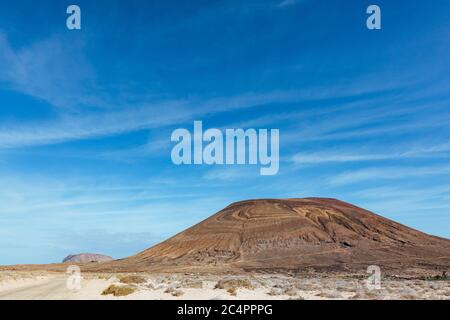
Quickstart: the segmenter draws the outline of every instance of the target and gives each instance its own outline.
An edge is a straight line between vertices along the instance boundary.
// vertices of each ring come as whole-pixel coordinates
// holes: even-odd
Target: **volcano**
[[[321,198],[305,198],[303,199],[267,199],[243,201],[234,203],[194,226],[134,256],[101,265],[117,271],[186,271],[255,270],[273,272],[279,270],[352,271],[365,269],[368,265],[377,265],[383,267],[385,271],[425,270],[444,271],[450,267],[450,240],[429,235],[405,226],[361,208],[335,199]]]

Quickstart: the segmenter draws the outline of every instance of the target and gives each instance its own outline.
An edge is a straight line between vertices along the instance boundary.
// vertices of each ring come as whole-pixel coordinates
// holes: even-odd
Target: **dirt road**
[[[15,281],[7,283],[2,283],[0,286],[0,300],[12,300],[16,299],[35,300],[57,300],[98,299],[102,297],[100,294],[104,288],[108,285],[105,280],[94,280],[82,279],[82,290],[78,292],[69,290],[66,283],[68,276],[63,274],[61,275],[53,275],[38,279],[19,279]]]
[[[20,285],[16,287],[12,288],[0,288],[0,299],[30,299],[35,300],[44,299],[70,299],[72,294],[66,287],[66,278],[62,277],[53,277],[43,280],[41,280],[36,283]]]

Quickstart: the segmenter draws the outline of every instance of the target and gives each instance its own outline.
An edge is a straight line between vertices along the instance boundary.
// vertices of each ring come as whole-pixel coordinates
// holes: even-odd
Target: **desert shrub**
[[[400,291],[400,299],[409,300],[414,300],[419,299],[419,297],[416,291],[410,288],[404,288],[404,289]]]
[[[300,296],[290,297],[289,300],[305,300],[305,298],[299,295]]]
[[[418,295],[416,294],[405,294],[401,296],[401,299],[406,300],[415,300],[419,299]]]
[[[128,275],[120,278],[120,282],[122,283],[129,284],[137,284],[144,283],[146,282],[146,278],[142,276],[136,275]]]
[[[450,290],[443,290],[445,291],[441,291],[440,294],[447,297],[450,297]]]
[[[450,281],[450,276],[445,272],[441,273],[443,274],[431,276],[425,277],[421,280],[432,281]]]
[[[173,297],[174,296],[179,297],[177,296],[181,296],[185,293],[181,290],[176,290],[174,291],[171,293]]]
[[[351,297],[350,298],[350,299],[357,300],[363,299],[367,300],[371,299],[372,300],[377,300],[381,298],[380,295],[381,291],[373,290],[362,289],[362,290],[357,291],[355,295]]]
[[[297,289],[305,291],[312,291],[318,288],[313,284],[308,282],[306,283],[299,284],[295,287],[297,287]]]
[[[178,290],[173,287],[170,287],[168,288],[163,292],[166,293],[173,295],[171,296],[177,296],[175,297],[181,296],[185,293],[181,290]]]
[[[273,288],[272,288],[268,291],[270,292],[267,292],[268,295],[273,296],[281,295],[282,293],[281,289]]]
[[[144,287],[151,290],[155,290],[157,289],[154,284],[150,283],[148,283],[144,285]]]
[[[169,287],[163,292],[165,293],[169,293],[170,294],[176,290],[174,287]]]
[[[350,298],[350,299],[355,300],[360,300],[368,298],[363,294],[364,293],[358,292],[356,294],[351,297]]]
[[[283,294],[287,295],[293,297],[291,296],[296,296],[297,294],[297,290],[293,287],[288,287],[283,290]]]
[[[232,296],[236,296],[237,294],[237,289],[233,287],[231,287],[226,291]]]
[[[263,280],[259,279],[261,280],[258,280],[259,285],[261,285],[263,287],[267,287],[267,282]]]
[[[102,295],[107,295],[111,294],[115,296],[125,296],[133,293],[136,291],[136,287],[132,286],[124,286],[110,285],[109,287],[105,289],[102,293]]]
[[[254,287],[250,281],[246,279],[228,279],[226,280],[219,280],[215,286],[215,289],[228,289],[233,287],[236,288],[243,288],[248,289],[253,291]]]
[[[375,290],[365,290],[364,295],[365,293],[365,296],[369,299],[373,299],[378,297],[379,295],[379,291]]]
[[[186,280],[180,285],[184,288],[188,288],[199,289],[203,288],[203,282],[200,280]]]
[[[339,292],[335,291],[323,291],[316,295],[318,296],[333,299],[342,299],[342,295]]]

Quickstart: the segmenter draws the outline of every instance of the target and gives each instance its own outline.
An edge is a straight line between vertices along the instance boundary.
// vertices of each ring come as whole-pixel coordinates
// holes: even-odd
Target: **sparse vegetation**
[[[293,287],[288,287],[283,290],[283,294],[285,295],[292,296],[290,297],[295,296],[297,295],[297,290]]]
[[[135,292],[137,288],[133,286],[125,285],[127,286],[122,286],[114,285],[115,284],[111,285],[102,292],[102,295],[107,295],[111,294],[114,296],[126,296]]]
[[[380,298],[379,293],[378,291],[372,290],[363,289],[356,292],[357,293],[352,296],[351,295],[350,299],[357,300],[373,300],[378,299]]]
[[[144,283],[147,281],[145,277],[137,275],[128,275],[120,278],[120,283],[129,284],[139,284]]]
[[[237,289],[233,287],[230,288],[226,291],[232,296],[236,296],[237,294]]]
[[[300,296],[297,296],[289,298],[289,300],[305,300],[304,297]]]
[[[316,295],[318,296],[333,299],[340,299],[344,298],[342,296],[339,292],[335,291],[323,291]]]
[[[203,281],[199,280],[186,280],[181,283],[181,286],[184,288],[190,288],[199,289],[203,288]]]
[[[426,277],[421,278],[426,281],[450,281],[450,276],[444,271],[442,274],[438,275],[437,275]]]
[[[97,279],[107,280],[112,278],[115,276],[112,274],[107,274],[101,273],[103,274],[98,274],[96,275]]]
[[[271,288],[267,294],[271,296],[276,296],[281,295],[281,290],[276,288]]]
[[[175,297],[181,296],[185,293],[181,290],[176,289],[172,287],[167,288],[164,292],[165,293],[167,293],[172,295],[173,296],[177,296]]]
[[[255,288],[254,287],[250,281],[246,279],[229,279],[225,280],[219,280],[215,286],[215,289],[228,289],[233,287],[236,288],[244,288],[249,290],[253,290]]]
[[[448,281],[427,281],[416,278],[407,279],[399,278],[391,278],[383,280],[381,289],[369,290],[366,286],[365,281],[359,281],[349,277],[345,278],[338,276],[321,277],[317,276],[303,276],[289,277],[284,274],[273,274],[231,275],[226,276],[193,274],[185,275],[178,275],[135,273],[87,273],[83,278],[86,283],[94,281],[93,285],[82,286],[89,297],[98,297],[100,293],[104,296],[110,295],[118,297],[131,295],[139,290],[139,298],[164,299],[175,297],[194,299],[210,294],[212,298],[232,298],[236,296],[243,299],[263,298],[282,299],[363,299],[367,300],[388,299],[406,299],[410,300],[425,299],[448,300],[450,296]],[[5,271],[0,273],[0,292],[15,282],[22,283],[35,279],[39,279],[45,283],[55,278],[59,279],[62,275],[55,273],[50,273]],[[219,294],[213,290],[224,289]],[[36,289],[36,296],[40,292]],[[251,293],[248,289],[253,289]],[[102,287],[98,288],[99,283]]]
[[[174,290],[176,291],[172,292],[172,296],[176,296],[176,297],[184,295],[184,292],[181,290]]]
[[[163,292],[166,293],[170,294],[176,290],[176,289],[172,287],[169,287]]]

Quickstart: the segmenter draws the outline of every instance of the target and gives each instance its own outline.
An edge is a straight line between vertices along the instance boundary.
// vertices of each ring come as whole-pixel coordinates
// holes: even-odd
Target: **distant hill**
[[[80,263],[101,262],[106,262],[111,261],[114,259],[112,257],[104,255],[99,254],[85,253],[81,253],[83,254],[70,255],[63,259],[63,263]]]

